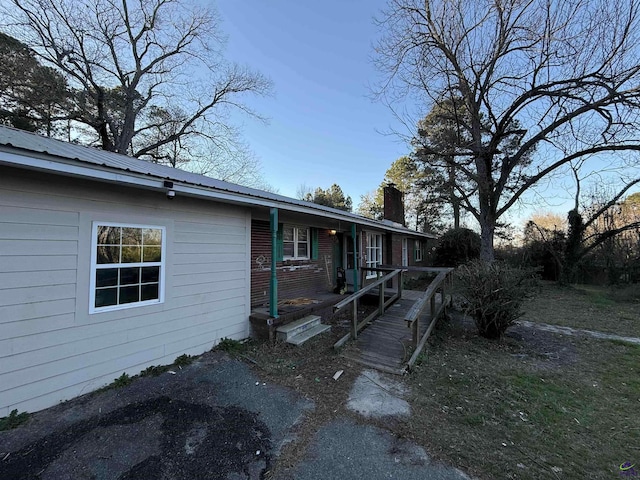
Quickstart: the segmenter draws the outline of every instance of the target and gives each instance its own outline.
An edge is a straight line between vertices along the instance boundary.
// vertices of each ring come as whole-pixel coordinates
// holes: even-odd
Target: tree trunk
[[[496,216],[495,203],[492,198],[493,192],[493,180],[491,171],[492,157],[486,154],[476,159],[476,168],[478,172],[478,188],[479,214],[478,219],[481,230],[481,241],[480,260],[491,264],[495,259],[494,252],[494,237],[496,222]],[[481,147],[477,148],[480,152]]]
[[[495,221],[490,215],[481,214],[480,222],[481,232],[481,241],[480,260],[490,263],[495,260],[494,249],[494,243]]]
[[[454,222],[454,228],[456,229],[460,228],[460,202],[458,198],[455,193],[455,168],[453,165],[453,158],[449,163],[448,173],[449,177],[448,180],[449,200],[451,204],[453,212]]]

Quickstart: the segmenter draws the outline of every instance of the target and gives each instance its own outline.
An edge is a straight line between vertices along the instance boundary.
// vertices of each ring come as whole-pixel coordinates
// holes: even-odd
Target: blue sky
[[[265,180],[282,194],[294,197],[300,186],[328,188],[333,183],[338,183],[357,205],[361,195],[378,187],[392,162],[411,149],[396,136],[380,133],[395,130],[409,133],[384,104],[370,100],[371,86],[381,78],[372,63],[373,45],[381,33],[372,20],[386,4],[386,0],[327,0],[320,2],[296,0],[218,0],[217,9],[223,20],[222,29],[228,36],[227,59],[257,69],[273,81],[275,94],[272,98],[248,99],[249,106],[270,119],[267,125],[242,116],[244,137],[261,162]],[[572,206],[575,185],[569,175],[549,183],[544,182],[533,192],[528,193],[524,206],[514,208],[500,220],[517,223],[537,211],[554,211],[564,216]],[[476,223],[469,216],[471,228]]]
[[[245,118],[243,131],[247,141],[260,160],[266,181],[278,189],[282,195],[293,196],[300,185],[326,188],[337,182],[356,204],[361,195],[376,188],[382,180],[386,170],[396,158],[408,152],[408,147],[395,137],[378,133],[401,127],[383,104],[372,102],[368,85],[377,79],[377,73],[370,60],[373,52],[372,44],[379,33],[371,18],[386,4],[383,0],[331,0],[319,2],[283,0],[219,0],[217,8],[224,21],[222,28],[228,36],[227,57],[232,61],[248,64],[273,80],[275,93],[273,98],[251,99],[248,104],[261,114],[269,118],[269,125]]]

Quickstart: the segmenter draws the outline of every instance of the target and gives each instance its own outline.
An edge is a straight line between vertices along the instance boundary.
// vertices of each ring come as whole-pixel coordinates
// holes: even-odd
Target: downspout
[[[278,209],[274,207],[270,211],[271,250],[271,268],[270,285],[269,289],[270,293],[269,312],[270,317],[274,318],[278,318],[278,310],[277,301],[278,297],[277,280],[277,244],[278,222]]]
[[[353,264],[354,282],[354,292],[357,292],[359,290],[358,277],[358,261],[359,261],[357,248],[356,225],[354,222],[351,227],[351,233],[353,241],[353,248],[354,260]]]

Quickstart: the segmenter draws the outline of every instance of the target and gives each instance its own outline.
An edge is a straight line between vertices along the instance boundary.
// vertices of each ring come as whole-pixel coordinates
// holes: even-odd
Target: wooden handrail
[[[416,302],[405,316],[405,320],[408,327],[411,327],[427,304],[427,301],[431,299],[439,287],[446,279],[449,273],[455,269],[451,268],[442,268],[444,269],[439,269],[440,271],[436,277],[431,283],[420,299]]]
[[[334,311],[341,310],[339,309],[343,308],[353,301],[356,300],[366,294],[374,288],[385,282],[389,280],[394,276],[402,272],[402,269],[396,269],[381,277],[374,282],[368,285],[362,289],[346,298],[338,303],[334,305]]]
[[[362,289],[334,305],[334,313],[352,303],[353,307],[352,319],[350,332],[339,340],[334,346],[334,348],[340,348],[350,338],[354,340],[358,337],[358,332],[370,321],[378,315],[382,315],[386,307],[402,296],[402,277],[403,269],[395,269],[390,271],[386,268],[387,273]],[[379,305],[378,309],[367,316],[363,321],[359,322],[357,309],[358,303],[358,299],[370,292],[378,286]],[[385,283],[397,276],[398,277],[397,286],[397,293],[385,302]]]

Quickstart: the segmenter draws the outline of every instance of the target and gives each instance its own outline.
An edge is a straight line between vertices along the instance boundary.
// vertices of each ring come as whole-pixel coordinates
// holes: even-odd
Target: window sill
[[[135,302],[124,304],[116,305],[101,307],[96,307],[90,308],[89,314],[96,314],[128,309],[153,305],[157,305],[165,302],[164,301],[158,300],[150,300],[146,301],[140,302]]]

